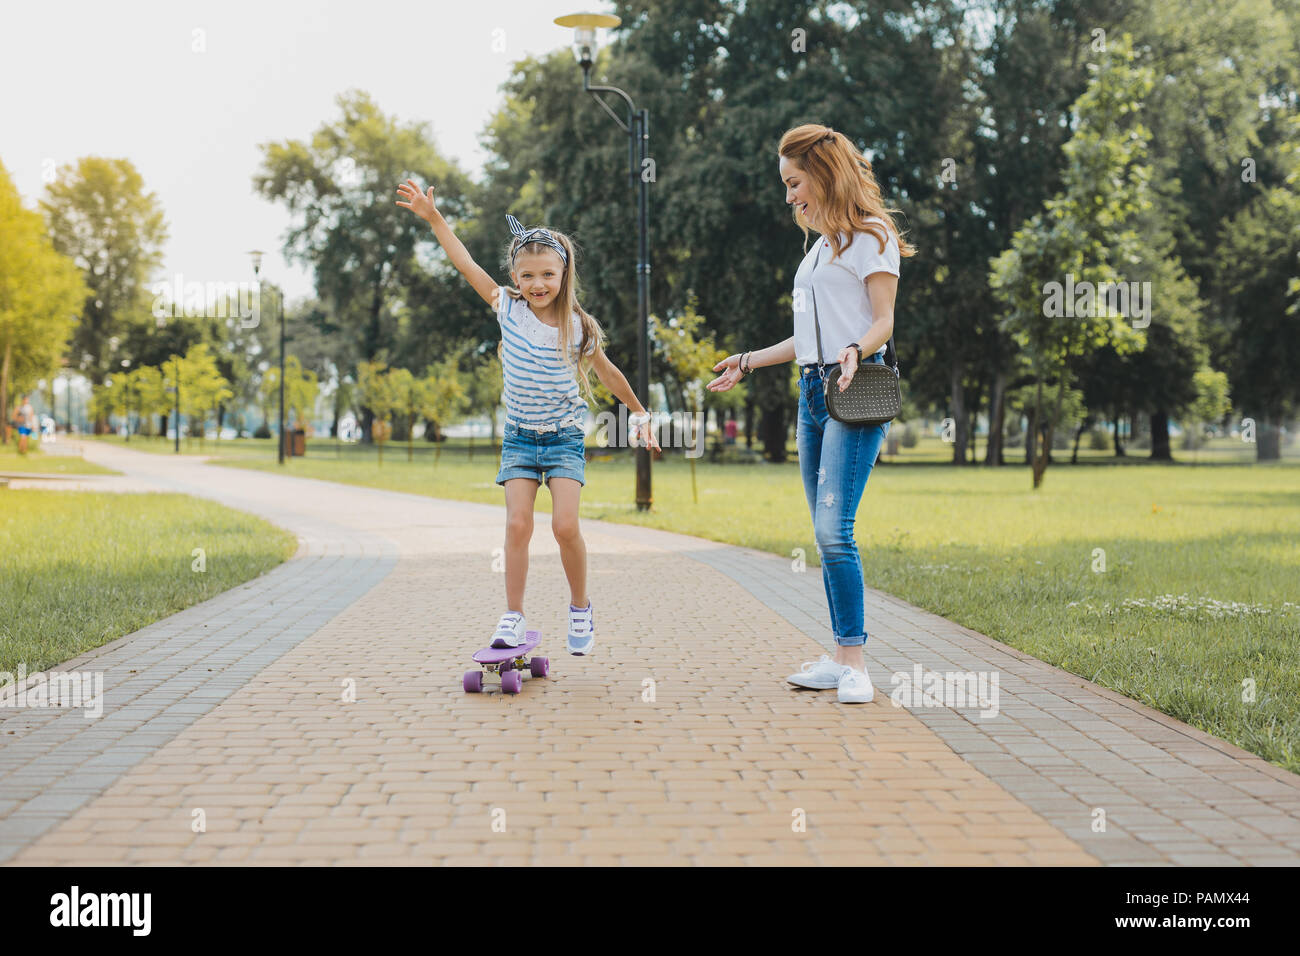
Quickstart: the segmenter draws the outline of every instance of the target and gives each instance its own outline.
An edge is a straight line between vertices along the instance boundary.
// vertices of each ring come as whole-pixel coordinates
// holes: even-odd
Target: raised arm
[[[396,204],[407,208],[430,223],[435,235],[452,263],[487,304],[496,307],[495,293],[499,285],[474,260],[436,207],[434,200],[435,187],[429,186],[427,193],[422,193],[413,180],[408,180],[396,188],[405,201],[398,200]]]

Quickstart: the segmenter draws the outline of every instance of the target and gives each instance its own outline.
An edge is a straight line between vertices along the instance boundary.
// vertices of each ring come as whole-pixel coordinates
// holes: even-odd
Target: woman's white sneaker
[[[508,611],[501,616],[491,643],[490,647],[497,648],[517,647],[526,642],[526,624],[523,616],[520,612]]]
[[[863,703],[870,702],[874,696],[874,689],[865,670],[861,671],[846,667],[845,672],[840,679],[838,685],[838,699],[840,703]]]
[[[787,681],[801,687],[822,690],[839,686],[843,674],[850,669],[845,665],[838,664],[827,655],[823,655],[818,661],[804,663],[800,671],[787,677]]]

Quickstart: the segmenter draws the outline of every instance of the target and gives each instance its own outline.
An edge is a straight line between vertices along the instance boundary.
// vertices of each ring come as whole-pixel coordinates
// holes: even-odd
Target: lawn
[[[41,443],[30,442],[27,455],[19,455],[16,438],[8,444],[0,444],[0,474],[12,473],[37,474],[121,474],[116,471],[86,461],[79,455],[58,454],[55,450],[42,448]]]
[[[55,665],[209,598],[274,568],[297,552],[297,537],[260,519],[205,500],[177,494],[111,494],[91,492],[0,489],[0,555],[4,558],[0,581],[0,671],[14,672],[21,661],[29,674]],[[202,549],[202,569],[198,569],[195,549]]]
[[[1280,464],[1254,464],[1227,438],[1197,453],[1198,462],[1106,464],[1100,455],[1083,466],[1053,465],[1035,493],[1026,467],[959,468],[941,463],[946,446],[929,439],[876,468],[859,512],[856,533],[868,586],[886,591],[1215,734],[1300,773],[1300,588],[1300,448],[1291,446]],[[764,550],[819,566],[796,464],[697,464],[698,504],[693,498],[689,465],[679,452],[654,464],[652,511],[635,511],[633,461],[620,453],[589,462],[581,512],[584,517],[643,525]],[[404,445],[389,445],[380,468],[373,450],[318,442],[282,467],[289,474],[461,500],[501,504],[496,455],[481,444],[472,463],[462,443],[449,443],[437,464],[426,445],[409,465]],[[221,458],[228,466],[278,470],[269,442],[256,457]],[[537,508],[550,510],[549,495],[541,492]]]

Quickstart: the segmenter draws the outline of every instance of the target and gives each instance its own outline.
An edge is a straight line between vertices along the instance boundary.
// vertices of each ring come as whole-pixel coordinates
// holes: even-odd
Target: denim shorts
[[[500,469],[495,482],[500,485],[513,478],[529,478],[549,484],[550,479],[557,477],[574,479],[585,486],[585,431],[578,425],[564,425],[553,431],[540,432],[520,427],[508,419],[504,425]]]

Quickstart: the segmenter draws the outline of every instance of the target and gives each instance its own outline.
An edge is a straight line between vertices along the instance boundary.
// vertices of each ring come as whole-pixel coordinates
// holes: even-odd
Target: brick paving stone
[[[600,632],[595,656],[571,659],[561,650],[567,589],[547,514],[536,515],[526,612],[553,659],[550,680],[528,682],[519,697],[461,692],[473,628],[486,632],[502,600],[502,578],[489,570],[503,534],[503,509],[200,464],[87,443],[87,455],[127,473],[102,488],[162,488],[210,497],[295,531],[303,543],[294,559],[258,579],[76,659],[78,667],[103,669],[109,709],[101,721],[74,726],[64,715],[0,713],[13,735],[1,735],[0,816],[0,861],[39,865],[69,858],[106,863],[469,865],[503,864],[718,865],[1120,865],[1214,858],[1230,864],[1300,862],[1300,827],[1280,841],[1251,822],[1266,818],[1300,825],[1300,790],[1292,776],[1199,731],[881,592],[867,591],[868,663],[879,690],[870,705],[842,706],[830,694],[794,690],[783,676],[830,647],[821,575],[792,573],[785,558],[651,529],[583,521]],[[890,673],[927,670],[1000,674],[998,717],[985,720],[976,708],[894,707],[888,692]],[[630,584],[649,576],[675,597],[672,622],[648,620]],[[1110,833],[1091,832],[1091,808],[1107,808]],[[726,681],[740,659],[774,662]],[[190,810],[207,812],[208,833],[192,834]],[[344,703],[339,691],[344,675],[356,682],[357,700]],[[643,677],[656,679],[656,702],[641,701]]]

